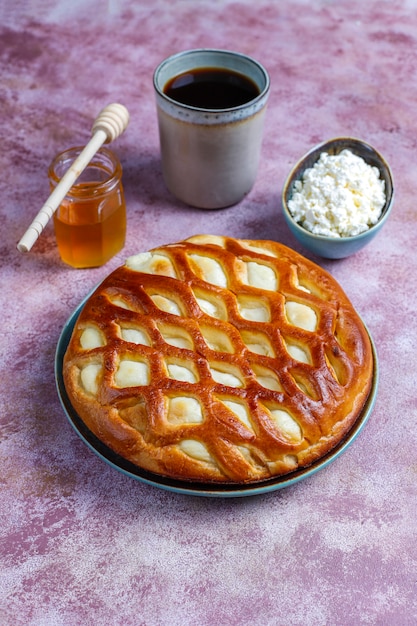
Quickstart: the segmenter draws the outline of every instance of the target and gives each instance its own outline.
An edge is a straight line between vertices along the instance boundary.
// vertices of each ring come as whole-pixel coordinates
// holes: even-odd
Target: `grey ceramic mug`
[[[154,87],[156,98],[163,177],[167,188],[180,200],[191,206],[204,209],[224,208],[236,204],[251,190],[257,175],[262,143],[264,116],[269,95],[270,81],[268,73],[259,62],[243,54],[227,50],[207,49],[197,49],[182,52],[165,59],[156,69],[154,75]],[[185,73],[208,68],[232,71],[249,79],[256,87],[255,96],[242,104],[228,108],[207,108],[183,103],[164,93],[167,85],[176,77]]]

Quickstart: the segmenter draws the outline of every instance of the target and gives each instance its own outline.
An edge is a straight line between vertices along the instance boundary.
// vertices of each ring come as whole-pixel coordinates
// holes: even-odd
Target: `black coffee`
[[[200,68],[185,72],[171,79],[165,86],[163,90],[166,95],[180,103],[195,107],[207,109],[224,109],[233,108],[244,104],[254,99],[261,93],[255,82],[241,74],[228,69],[218,68]]]

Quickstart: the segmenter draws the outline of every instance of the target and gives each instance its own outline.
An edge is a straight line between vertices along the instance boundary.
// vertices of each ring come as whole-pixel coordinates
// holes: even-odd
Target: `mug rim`
[[[267,70],[261,63],[252,57],[246,54],[232,50],[216,48],[194,48],[173,54],[161,61],[154,71],[153,78],[153,83],[155,91],[158,97],[171,105],[189,112],[193,111],[203,113],[207,116],[213,115],[217,117],[223,113],[236,112],[250,108],[257,107],[262,108],[268,96],[270,88],[270,78]],[[247,102],[237,106],[218,109],[198,107],[180,102],[168,96],[163,90],[167,80],[162,87],[158,79],[161,73],[169,64],[173,64],[179,59],[206,54],[211,54],[219,56],[233,58],[250,64],[258,70],[259,74],[263,77],[264,83],[263,87],[260,86],[258,81],[255,81],[260,91],[258,95]],[[225,67],[214,63],[205,65],[200,63],[191,67]],[[233,69],[239,73],[238,69],[225,66],[229,69]],[[182,72],[174,72],[171,78],[180,73]],[[249,77],[254,80],[252,76]]]

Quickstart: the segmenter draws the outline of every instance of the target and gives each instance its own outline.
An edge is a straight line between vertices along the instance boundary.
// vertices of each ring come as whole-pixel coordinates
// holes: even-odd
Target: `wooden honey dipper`
[[[16,248],[21,252],[28,252],[34,244],[70,189],[94,156],[103,144],[112,142],[124,132],[129,122],[129,112],[123,104],[114,103],[105,107],[98,115],[92,127],[92,137],[85,147],[66,172],[18,243]]]

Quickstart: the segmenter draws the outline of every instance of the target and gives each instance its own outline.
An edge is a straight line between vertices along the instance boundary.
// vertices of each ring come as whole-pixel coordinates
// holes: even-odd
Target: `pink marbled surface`
[[[0,624],[7,626],[214,626],[413,625],[417,623],[416,502],[417,493],[416,280],[417,2],[409,0],[223,1],[156,0],[152,1],[40,0],[28,3],[0,0],[1,274],[1,417]],[[272,238],[299,249],[280,217],[280,193],[286,175],[295,160],[316,143],[346,133],[373,143],[391,163],[395,178],[396,204],[386,228],[367,248],[349,259],[333,262],[314,258],[336,276],[362,315],[376,343],[380,362],[380,390],[373,414],[358,439],[337,461],[308,479],[284,490],[253,498],[211,499],[182,496],[141,484],[108,467],[82,443],[67,422],[56,394],[53,366],[55,348],[63,324],[84,295],[128,254],[202,232],[249,238]],[[224,211],[206,212],[185,208],[170,197],[162,182],[152,84],[152,70],[166,55],[191,47],[226,47],[255,56],[269,69],[272,84],[260,170],[253,192],[238,205]],[[16,252],[16,243],[47,196],[46,168],[55,151],[87,141],[92,119],[106,103],[121,100],[132,113],[128,132],[113,146],[123,163],[129,222],[126,249],[103,268],[75,271],[60,263],[51,226],[27,257]]]

